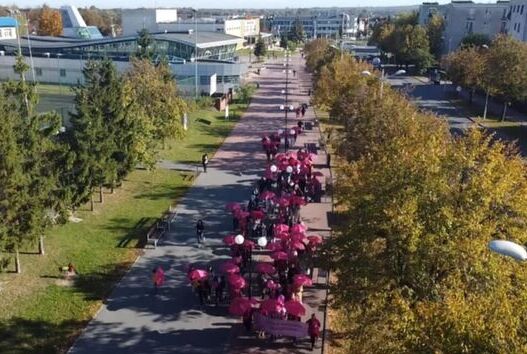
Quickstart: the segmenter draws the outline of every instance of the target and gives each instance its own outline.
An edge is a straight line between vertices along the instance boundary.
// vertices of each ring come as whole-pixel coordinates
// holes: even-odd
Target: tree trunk
[[[93,189],[90,194],[90,209],[93,213],[94,209],[94,205],[93,194]]]
[[[15,272],[18,274],[22,273],[21,272],[20,258],[18,246],[17,246],[15,250]]]
[[[40,235],[39,240],[39,254],[41,255],[45,255],[44,243],[44,239],[43,235]]]
[[[469,98],[469,103],[472,104],[473,102],[474,89],[472,89],[474,88],[470,89]]]
[[[103,204],[103,187],[101,184],[99,190],[100,203]]]
[[[505,121],[506,117],[507,109],[508,102],[504,102],[502,113],[501,122]]]

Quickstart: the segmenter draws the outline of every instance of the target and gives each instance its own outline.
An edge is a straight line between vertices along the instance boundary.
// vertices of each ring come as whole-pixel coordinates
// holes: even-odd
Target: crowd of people
[[[214,305],[229,304],[229,313],[242,317],[244,325],[248,332],[256,331],[260,336],[265,336],[265,331],[258,327],[257,315],[272,319],[299,321],[306,315],[306,309],[302,301],[304,288],[312,285],[311,275],[317,251],[324,240],[318,235],[310,235],[300,216],[300,208],[308,203],[319,202],[322,194],[321,173],[313,171],[313,164],[317,156],[302,148],[294,152],[278,153],[282,144],[287,144],[289,138],[296,139],[296,135],[303,134],[303,125],[299,124],[293,129],[266,135],[262,138],[262,147],[267,156],[267,166],[262,177],[257,181],[247,203],[229,203],[226,207],[232,214],[233,234],[225,237],[223,241],[230,249],[231,259],[224,261],[216,270],[209,266],[206,270],[190,266],[186,275],[191,283],[201,305]],[[320,323],[314,314],[307,322],[309,335],[313,346],[320,331]],[[199,243],[203,234],[203,224],[200,219],[196,227]],[[253,255],[256,249],[259,256],[268,257],[268,261],[253,262]],[[276,338],[276,333],[270,335],[271,339]]]

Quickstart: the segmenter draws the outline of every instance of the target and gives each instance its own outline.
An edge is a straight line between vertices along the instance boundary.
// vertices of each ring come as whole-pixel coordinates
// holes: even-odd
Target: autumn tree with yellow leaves
[[[347,353],[514,353],[527,352],[526,322],[527,310],[527,274],[522,264],[489,252],[487,245],[492,239],[508,239],[524,245],[527,241],[527,171],[515,148],[495,140],[476,128],[470,129],[461,137],[452,137],[446,123],[432,115],[419,112],[403,95],[385,86],[380,98],[380,80],[374,76],[364,77],[360,75],[361,65],[344,58],[326,64],[326,77],[322,74],[316,83],[315,102],[332,112],[344,104],[354,108],[333,143],[338,149],[337,183],[335,195],[342,218],[326,248],[326,262],[333,271],[332,306],[339,313],[331,327],[339,329],[345,340],[333,351]]]

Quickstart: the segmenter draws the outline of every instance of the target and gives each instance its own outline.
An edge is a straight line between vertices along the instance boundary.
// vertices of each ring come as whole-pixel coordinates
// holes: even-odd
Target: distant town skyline
[[[329,7],[373,7],[404,6],[419,5],[423,1],[409,0],[371,0],[367,1],[359,0],[334,0],[330,1],[318,0],[304,1],[306,0],[290,0],[286,2],[282,0],[269,0],[258,3],[245,0],[225,0],[221,4],[207,0],[186,0],[182,1],[160,0],[131,0],[124,3],[117,0],[76,0],[72,1],[56,0],[23,0],[15,2],[18,7],[35,7],[40,6],[45,3],[53,7],[59,7],[65,5],[71,5],[79,7],[95,6],[101,8],[124,8],[157,7],[176,8],[180,7],[211,8],[233,9],[240,8],[292,8]],[[449,0],[439,0],[438,3],[449,3]],[[492,3],[497,1],[485,1],[476,1],[474,2]]]

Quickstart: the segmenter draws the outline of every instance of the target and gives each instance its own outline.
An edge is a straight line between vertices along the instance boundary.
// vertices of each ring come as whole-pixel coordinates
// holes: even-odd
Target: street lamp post
[[[284,152],[288,152],[287,151],[289,147],[288,130],[288,112],[289,108],[288,101],[288,95],[289,73],[289,55],[287,50],[285,54],[286,66],[285,64],[286,69],[285,96],[285,103],[284,107],[285,115],[285,126],[284,133],[285,131],[284,142]]]
[[[197,14],[198,10],[196,9],[192,9],[192,11],[194,15],[194,31],[195,39],[194,54],[195,74],[195,99],[199,98],[198,97],[198,48],[197,21]]]

